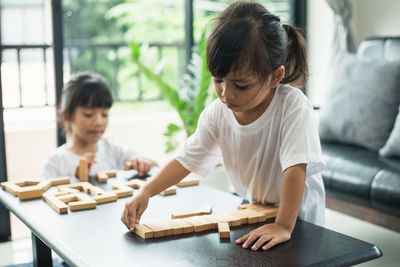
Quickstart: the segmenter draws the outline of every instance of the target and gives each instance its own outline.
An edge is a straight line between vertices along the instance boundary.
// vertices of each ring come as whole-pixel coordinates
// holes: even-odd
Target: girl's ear
[[[285,74],[285,67],[282,65],[278,67],[271,75],[270,87],[272,88],[276,88],[279,83],[280,83],[283,78]]]
[[[72,119],[70,115],[68,113],[64,113],[63,112],[62,117],[65,122],[71,122],[71,118]]]

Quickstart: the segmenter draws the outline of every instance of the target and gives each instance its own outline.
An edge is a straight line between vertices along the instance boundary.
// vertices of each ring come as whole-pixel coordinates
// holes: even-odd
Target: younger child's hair
[[[72,118],[77,107],[96,108],[109,108],[112,106],[113,100],[109,86],[103,77],[97,74],[86,72],[82,72],[73,74],[63,89],[59,111],[60,120],[64,129],[64,133],[69,130],[66,124],[63,120],[63,115],[67,115]]]
[[[244,2],[240,1],[231,5],[224,11],[220,15],[217,20],[209,37],[207,45],[207,66],[211,74],[215,77],[224,77],[231,71],[237,71],[245,66],[251,74],[255,74],[264,82],[272,72],[282,64],[285,68],[285,75],[281,82],[291,84],[303,88],[307,80],[308,72],[305,40],[297,28],[293,26],[280,24],[280,18],[269,12],[265,7],[260,4],[252,2]]]

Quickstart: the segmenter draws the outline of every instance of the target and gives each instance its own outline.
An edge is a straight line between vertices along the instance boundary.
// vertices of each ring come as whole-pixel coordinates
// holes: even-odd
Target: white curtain
[[[335,20],[335,29],[334,33],[333,44],[334,52],[345,51],[355,53],[356,50],[353,33],[350,26],[350,22],[352,17],[352,7],[351,0],[327,0],[327,2],[333,11]]]

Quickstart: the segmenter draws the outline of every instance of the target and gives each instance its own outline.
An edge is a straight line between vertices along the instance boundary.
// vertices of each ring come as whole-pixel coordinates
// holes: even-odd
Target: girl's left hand
[[[251,250],[256,251],[262,246],[262,250],[267,250],[276,245],[283,242],[290,240],[291,236],[291,231],[285,228],[281,225],[276,223],[269,223],[271,224],[266,224],[256,229],[236,240],[237,244],[245,243],[241,246],[244,248],[248,248],[252,243]],[[253,242],[257,240],[257,242]]]
[[[130,164],[131,162],[132,169],[137,170],[139,176],[142,176],[148,172],[152,167],[158,165],[152,160],[147,158],[141,157],[138,157],[131,159]]]

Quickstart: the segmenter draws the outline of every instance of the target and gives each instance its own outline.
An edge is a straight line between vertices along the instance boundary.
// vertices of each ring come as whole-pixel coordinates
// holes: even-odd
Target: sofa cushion
[[[399,110],[395,123],[394,127],[385,145],[379,151],[380,155],[385,156],[395,156],[400,157],[400,104],[399,106]]]
[[[321,140],[338,141],[338,142],[358,145],[372,150],[377,151],[384,145],[389,136],[394,124],[400,101],[400,79],[400,61],[388,61],[380,59],[362,59],[353,54],[343,53],[338,54],[333,61],[324,101],[321,106],[319,129]]]
[[[330,142],[322,142],[322,150],[326,166],[322,173],[322,175],[327,192],[334,195],[347,200],[368,206],[378,208],[394,214],[400,214],[400,158],[388,158],[380,156],[378,153],[360,147]]]
[[[378,172],[371,186],[371,196],[372,206],[380,210],[393,213],[400,216],[400,173],[391,170],[384,169]]]

